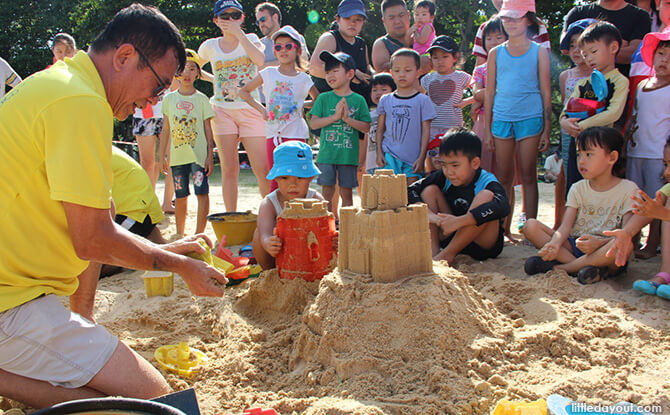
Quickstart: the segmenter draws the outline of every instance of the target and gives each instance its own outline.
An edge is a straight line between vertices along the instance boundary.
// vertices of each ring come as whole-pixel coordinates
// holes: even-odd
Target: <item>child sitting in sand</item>
[[[555,232],[549,227],[534,219],[529,219],[522,230],[525,237],[539,249],[538,256],[529,257],[525,264],[525,272],[530,275],[547,272],[552,269],[561,269],[574,276],[583,284],[591,284],[619,274],[626,269],[615,265],[615,258],[605,256],[614,241],[604,236],[603,232],[620,228],[629,220],[633,213],[632,198],[637,192],[637,187],[633,182],[615,176],[613,171],[618,171],[623,164],[621,156],[624,142],[623,136],[618,130],[608,127],[590,127],[577,136],[577,160],[580,173],[584,178],[573,185],[568,194],[565,213],[560,227]]]
[[[656,192],[656,197],[653,199],[647,195],[644,191],[639,190],[638,195],[634,197],[633,212],[638,215],[663,221],[661,227],[661,239],[662,255],[661,270],[653,277],[647,280],[636,280],[633,285],[634,289],[649,295],[656,295],[665,299],[670,300],[670,137],[667,138],[663,153],[664,172],[663,173],[666,183],[661,189]]]
[[[275,258],[281,249],[282,242],[275,232],[277,218],[281,213],[286,201],[299,198],[308,198],[324,200],[321,194],[309,188],[310,184],[315,176],[321,174],[320,170],[314,165],[311,148],[306,143],[299,141],[291,141],[280,144],[273,152],[274,164],[267,177],[268,180],[275,180],[279,188],[266,196],[260,204],[257,221],[258,225],[253,237],[252,246],[254,255],[258,263],[264,270],[275,268]]]
[[[434,259],[452,263],[457,254],[464,253],[478,260],[498,257],[503,248],[503,235],[502,222],[509,213],[509,202],[503,188],[494,175],[480,168],[481,140],[472,132],[465,129],[452,129],[445,134],[440,145],[439,159],[433,161],[439,169],[425,178],[409,186],[408,195],[410,203],[422,201],[427,204],[430,227],[431,243]]]

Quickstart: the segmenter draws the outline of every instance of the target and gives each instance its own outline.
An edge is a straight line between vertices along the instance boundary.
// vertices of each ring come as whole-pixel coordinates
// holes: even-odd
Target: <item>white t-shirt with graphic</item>
[[[631,181],[624,179],[607,191],[595,191],[590,185],[589,180],[583,179],[574,184],[570,189],[565,206],[577,209],[577,216],[571,232],[570,236],[577,238],[584,235],[603,236],[603,231],[618,229],[622,227],[623,216],[627,213],[632,211],[632,201],[631,196],[637,193],[638,186]]]
[[[267,67],[259,72],[263,80],[263,93],[266,98],[266,106],[268,117],[265,127],[267,138],[279,137],[284,138],[309,138],[309,130],[303,115],[303,105],[313,84],[312,78],[300,71],[297,76],[287,76],[282,74],[277,67]]]
[[[232,52],[224,53],[219,46],[219,38],[212,38],[203,42],[198,50],[199,56],[210,62],[214,76],[214,94],[210,100],[211,104],[226,109],[252,109],[239,95],[239,90],[258,75],[258,68],[247,55],[241,43]],[[245,34],[249,40],[263,51],[263,46],[256,34]],[[251,94],[255,99],[259,99],[258,91],[254,90]]]
[[[370,111],[371,121],[370,129],[367,135],[366,165],[366,170],[374,169],[378,167],[376,162],[377,152],[376,133],[378,122],[378,116],[377,109],[375,108]]]
[[[2,80],[2,84],[0,88],[0,98],[4,97],[6,85],[14,87],[20,83],[22,79],[4,59],[0,58],[0,79]]]

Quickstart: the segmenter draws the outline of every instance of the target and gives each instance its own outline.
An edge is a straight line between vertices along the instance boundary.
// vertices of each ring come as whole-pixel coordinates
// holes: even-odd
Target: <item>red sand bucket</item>
[[[276,258],[276,264],[281,278],[290,279],[300,278],[308,281],[312,281],[320,279],[336,267],[336,248],[333,241],[337,234],[334,217],[326,211],[325,202],[308,199],[292,200],[277,219],[277,235],[282,241],[282,248]]]

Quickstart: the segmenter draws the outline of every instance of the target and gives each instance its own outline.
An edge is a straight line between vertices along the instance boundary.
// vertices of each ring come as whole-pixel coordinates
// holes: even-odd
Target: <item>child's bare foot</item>
[[[645,260],[648,259],[655,257],[657,255],[656,250],[655,248],[650,247],[646,244],[642,249],[636,250],[634,254],[636,258]]]

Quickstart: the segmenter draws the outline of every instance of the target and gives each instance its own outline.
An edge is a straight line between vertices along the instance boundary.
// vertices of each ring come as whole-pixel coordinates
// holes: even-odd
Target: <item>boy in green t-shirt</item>
[[[207,97],[194,87],[194,83],[201,75],[200,58],[192,49],[186,49],[186,63],[183,71],[177,78],[180,84],[179,89],[166,95],[163,101],[164,127],[160,135],[160,151],[161,169],[165,175],[171,168],[175,189],[175,218],[178,236],[182,237],[185,233],[185,224],[187,213],[187,202],[189,194],[189,179],[192,178],[194,189],[198,202],[196,234],[204,232],[209,211],[209,189],[207,177],[213,172],[213,138],[211,124],[214,113]],[[167,144],[171,142],[169,163],[167,156]]]
[[[334,54],[324,50],[319,57],[325,63],[326,79],[332,91],[320,94],[313,105],[310,124],[312,129],[322,129],[317,163],[321,172],[317,182],[322,186],[322,193],[331,211],[336,184],[339,184],[342,206],[353,206],[352,189],[358,186],[357,179],[357,168],[365,168],[365,151],[360,151],[359,140],[359,132],[365,133],[369,132],[371,118],[365,99],[350,89],[350,81],[355,77],[355,62],[350,55],[340,52]]]

